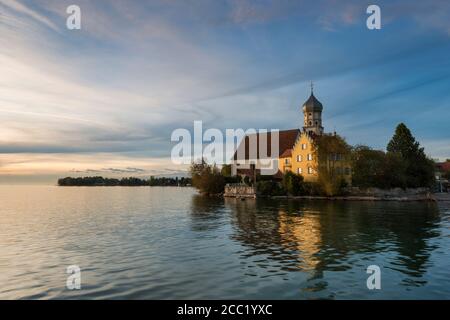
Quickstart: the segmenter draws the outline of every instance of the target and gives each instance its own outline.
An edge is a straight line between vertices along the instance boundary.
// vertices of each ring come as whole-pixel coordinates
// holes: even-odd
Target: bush
[[[216,165],[209,165],[203,160],[199,163],[193,163],[191,166],[190,171],[192,178],[192,185],[196,188],[201,192],[208,195],[215,194],[219,194],[223,192],[225,185],[225,179],[219,170]]]
[[[257,190],[260,195],[267,196],[274,196],[281,195],[285,194],[285,193],[281,186],[279,182],[271,180],[264,180],[262,181],[258,181],[257,184]]]
[[[231,167],[232,166],[228,164],[224,164],[222,167],[221,172],[222,176],[227,177],[225,178],[232,177],[231,172],[232,172]]]
[[[305,184],[305,193],[306,191],[309,195],[316,196],[321,196],[325,195],[325,193],[322,187],[319,183],[312,182],[310,183]]]
[[[344,178],[339,177],[331,178],[326,173],[322,173],[319,177],[319,181],[318,186],[316,186],[314,191],[327,196],[335,196],[342,195],[344,194],[344,190],[348,185]]]
[[[450,179],[450,170],[448,171],[446,171],[446,172],[442,174],[442,177],[445,179]]]
[[[288,195],[291,195],[296,196],[301,195],[304,193],[303,182],[303,177],[294,173],[290,171],[288,171],[284,174],[282,184],[284,189]]]
[[[241,181],[241,177],[237,176],[224,176],[225,185],[226,184],[231,184],[240,183]]]

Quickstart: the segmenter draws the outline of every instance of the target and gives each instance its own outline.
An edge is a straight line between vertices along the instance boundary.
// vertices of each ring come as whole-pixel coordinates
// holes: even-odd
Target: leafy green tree
[[[389,152],[385,154],[385,160],[383,168],[383,173],[379,182],[379,187],[387,189],[394,188],[406,188],[408,185],[408,176],[406,172],[407,168],[406,164],[400,155],[395,153],[389,153]]]
[[[394,153],[388,153],[378,150],[374,150],[367,146],[360,145],[355,147],[352,151],[352,170],[353,168],[352,181],[353,185],[356,186],[365,188],[369,187],[386,188],[402,187],[403,189],[406,185],[406,180],[405,165],[400,156]]]
[[[384,170],[385,158],[386,154],[382,151],[376,150],[372,150],[369,146],[359,145],[354,148],[352,152],[352,185],[360,187],[381,187],[383,183]]]
[[[434,162],[426,156],[424,152],[424,148],[421,147],[405,124],[401,123],[396,128],[394,135],[387,146],[387,150],[388,154],[397,154],[401,158],[405,165],[406,183],[406,187],[430,187],[434,182]]]

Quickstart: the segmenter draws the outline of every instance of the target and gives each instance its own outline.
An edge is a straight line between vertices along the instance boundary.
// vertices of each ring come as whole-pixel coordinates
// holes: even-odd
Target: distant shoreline
[[[156,178],[151,176],[149,179],[142,179],[133,177],[121,178],[122,179],[114,178],[107,178],[99,176],[95,176],[93,177],[69,177],[58,179],[57,184],[58,186],[69,187],[79,187],[83,186],[86,187],[113,187],[117,186],[136,187],[150,187],[154,186],[171,187],[191,187],[191,179],[183,177],[179,178],[177,177],[173,178],[161,177]]]
[[[147,185],[55,185],[58,187],[112,187],[110,188],[115,187],[172,187],[179,188],[179,187],[194,188],[190,185],[155,185],[151,186]]]

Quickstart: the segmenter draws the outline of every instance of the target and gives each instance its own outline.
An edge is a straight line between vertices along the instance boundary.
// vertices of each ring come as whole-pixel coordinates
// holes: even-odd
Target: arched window
[[[309,126],[312,126],[312,121],[309,121]]]

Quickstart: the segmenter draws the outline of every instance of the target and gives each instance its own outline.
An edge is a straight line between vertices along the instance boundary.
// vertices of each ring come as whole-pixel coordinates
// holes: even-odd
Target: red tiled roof
[[[443,171],[450,171],[450,161],[448,161],[446,162],[438,163],[436,164],[439,169]]]
[[[292,155],[292,149],[288,149],[284,151],[280,156],[280,158],[282,158],[291,157]]]
[[[279,151],[278,153],[274,150],[273,154],[271,148],[271,143],[272,133],[270,132],[267,133],[267,155],[261,159],[268,158],[278,158],[280,154],[283,155],[287,150],[292,149],[297,138],[300,133],[300,129],[293,129],[289,130],[285,130],[279,131]],[[249,160],[249,148],[250,142],[249,138],[254,136],[255,134],[251,134],[253,135],[248,135],[242,140],[233,157],[234,160]],[[256,137],[257,151],[258,159],[260,159],[259,148],[259,142],[260,134],[256,133]],[[242,152],[245,147],[245,158],[238,158],[238,154],[242,153]]]

